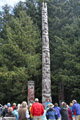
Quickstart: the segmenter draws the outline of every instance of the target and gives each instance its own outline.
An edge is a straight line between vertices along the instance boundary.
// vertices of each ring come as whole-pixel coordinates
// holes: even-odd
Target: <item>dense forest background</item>
[[[0,12],[0,103],[4,104],[8,102],[14,102],[18,103],[23,101],[21,100],[27,100],[27,94],[28,90],[27,87],[27,83],[30,79],[35,81],[35,96],[39,98],[41,102],[41,98],[42,94],[41,88],[42,82],[42,52],[41,27],[42,23],[41,16],[41,12],[42,0],[27,0],[24,2],[20,2],[13,8],[7,5],[3,6],[3,10],[1,11]],[[71,102],[72,99],[76,99],[79,103],[80,101],[80,0],[45,0],[46,3],[47,1],[48,7],[48,14],[50,46],[51,62],[51,80],[52,84],[51,84],[53,104],[55,102],[59,102],[59,95],[58,86],[60,85],[64,86],[64,98],[67,103]]]

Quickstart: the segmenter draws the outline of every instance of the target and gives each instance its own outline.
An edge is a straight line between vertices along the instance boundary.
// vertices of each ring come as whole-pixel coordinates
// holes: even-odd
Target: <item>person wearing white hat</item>
[[[42,120],[42,116],[44,112],[44,109],[42,104],[40,102],[39,104],[39,99],[37,98],[35,98],[35,103],[33,103],[31,109],[31,113],[33,117],[33,120]]]
[[[56,110],[54,109],[54,105],[52,103],[49,105],[49,109],[48,109],[46,114],[47,118],[47,119],[52,120],[57,120],[58,118],[58,116]]]
[[[35,102],[39,102],[39,99],[37,98],[35,98]]]

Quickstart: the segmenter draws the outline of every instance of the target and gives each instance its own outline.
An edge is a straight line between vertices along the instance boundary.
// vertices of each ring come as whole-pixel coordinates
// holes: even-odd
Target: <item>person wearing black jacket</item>
[[[11,112],[13,112],[13,108],[11,107],[8,108],[8,113],[4,116],[7,117],[15,117],[15,115]]]
[[[5,106],[3,107],[1,115],[4,117],[8,112],[8,108],[7,105],[3,105]]]
[[[69,120],[69,118],[68,109],[66,104],[65,101],[62,105],[61,111],[60,112],[62,117],[61,120]]]

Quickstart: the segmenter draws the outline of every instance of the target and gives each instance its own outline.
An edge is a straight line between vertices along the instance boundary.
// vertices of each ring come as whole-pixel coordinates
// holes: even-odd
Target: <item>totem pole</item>
[[[44,105],[47,100],[48,99],[52,100],[51,97],[51,84],[50,69],[50,57],[49,42],[48,27],[48,22],[47,7],[47,3],[43,2],[42,5],[42,102]]]
[[[35,88],[34,81],[28,81],[28,105],[31,103],[33,103],[35,98]]]

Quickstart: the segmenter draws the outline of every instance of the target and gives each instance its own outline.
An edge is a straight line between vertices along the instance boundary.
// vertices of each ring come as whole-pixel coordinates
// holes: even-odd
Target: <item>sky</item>
[[[19,1],[23,1],[24,2],[26,0],[0,0],[0,11],[2,9],[2,5],[3,7],[6,3],[7,4],[11,6],[14,7],[14,5],[16,5]]]

